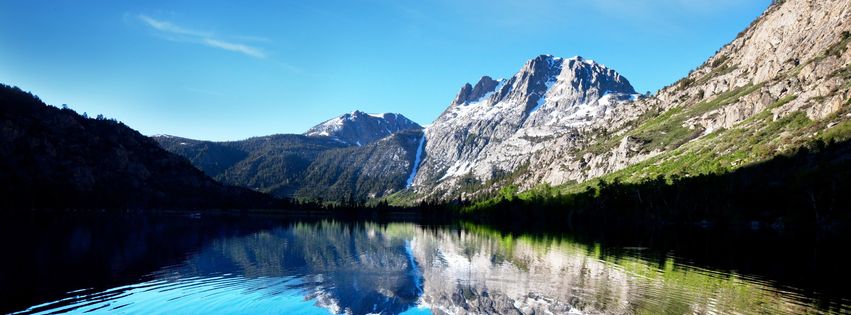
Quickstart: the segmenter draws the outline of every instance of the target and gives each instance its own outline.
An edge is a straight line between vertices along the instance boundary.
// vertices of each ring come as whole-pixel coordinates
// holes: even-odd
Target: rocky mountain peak
[[[370,114],[359,110],[355,110],[324,122],[309,129],[304,135],[314,137],[330,137],[343,143],[354,145],[365,145],[374,142],[397,132],[410,129],[421,129],[421,126],[400,114],[394,113],[390,113]]]
[[[467,82],[461,89],[452,104],[452,106],[455,106],[463,104],[472,103],[480,100],[488,94],[494,91],[500,83],[500,81],[495,80],[488,76],[483,76],[474,86]]]
[[[369,114],[359,110],[355,110],[350,113],[345,114],[342,116],[357,117],[361,117]]]
[[[546,103],[564,103],[568,107],[586,103],[592,103],[608,94],[632,95],[636,92],[627,79],[614,70],[592,60],[578,56],[571,58],[563,58],[550,55],[541,55],[526,62],[519,72],[504,84],[503,88],[495,93],[493,103],[509,100],[513,103],[518,105],[526,115],[530,115]]]
[[[634,89],[626,79],[615,71],[593,61],[579,57],[566,59],[549,55],[541,55],[527,61],[512,78],[497,81],[485,76],[475,85],[465,84],[451,105],[434,123],[426,133],[424,162],[414,181],[414,186],[423,184],[451,190],[456,179],[471,175],[485,180],[496,174],[510,171],[524,162],[524,157],[543,148],[537,144],[543,139],[560,137],[605,115],[610,109],[634,98]]]

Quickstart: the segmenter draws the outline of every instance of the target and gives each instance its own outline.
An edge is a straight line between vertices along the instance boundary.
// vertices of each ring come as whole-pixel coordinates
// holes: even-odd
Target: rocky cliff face
[[[775,3],[733,41],[682,80],[661,90],[653,97],[637,98],[626,80],[612,70],[580,58],[566,60],[545,56],[532,60],[512,79],[495,84],[487,77],[475,86],[466,85],[447,110],[426,133],[425,160],[413,186],[419,195],[454,199],[468,191],[487,192],[513,183],[525,190],[541,183],[560,184],[583,181],[603,176],[620,176],[634,180],[660,175],[687,175],[710,171],[721,171],[768,158],[811,141],[843,139],[848,134],[851,75],[848,45],[851,40],[848,0],[788,0]]]
[[[394,133],[405,130],[414,129],[421,129],[421,126],[400,114],[391,113],[375,114],[368,114],[364,112],[355,110],[351,113],[347,113],[343,115],[326,121],[308,130],[304,135],[314,137],[329,137],[344,143],[357,146],[366,145],[389,136]]]
[[[604,116],[619,104],[637,97],[633,88],[627,80],[615,71],[593,61],[578,57],[567,59],[544,55],[528,61],[513,78],[496,81],[485,76],[474,86],[466,84],[449,107],[426,132],[425,157],[414,181],[414,188],[424,191],[435,191],[443,197],[450,197],[466,181],[484,182],[502,177],[515,171],[526,164],[556,138],[569,137],[578,127],[587,125]]]

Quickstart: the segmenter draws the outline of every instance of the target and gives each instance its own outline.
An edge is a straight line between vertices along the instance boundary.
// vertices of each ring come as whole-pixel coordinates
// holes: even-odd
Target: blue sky
[[[510,77],[529,59],[541,54],[569,57],[579,55],[606,64],[628,78],[639,91],[654,91],[680,78],[732,39],[766,8],[771,0],[462,0],[257,1],[135,1],[0,0],[0,82],[31,91],[52,105],[67,104],[77,111],[113,117],[146,134],[170,134],[202,139],[229,140],[278,133],[299,133],[324,120],[355,109],[371,112],[397,112],[426,125],[442,112],[465,82],[475,82],[483,75]]]

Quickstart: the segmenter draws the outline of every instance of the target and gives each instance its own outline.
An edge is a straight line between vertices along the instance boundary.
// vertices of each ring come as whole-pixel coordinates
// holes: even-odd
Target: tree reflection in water
[[[220,233],[206,236],[202,246],[186,250],[178,262],[160,266],[135,282],[117,284],[109,289],[90,289],[70,294],[64,299],[30,308],[25,313],[64,311],[87,312],[109,312],[119,309],[129,313],[176,312],[233,313],[302,313],[393,314],[412,312],[463,314],[470,313],[526,314],[534,313],[635,314],[728,313],[760,313],[787,314],[849,311],[847,300],[819,300],[801,290],[780,286],[770,279],[693,266],[674,255],[650,256],[641,248],[620,248],[615,255],[598,243],[574,241],[568,237],[514,236],[474,225],[426,226],[409,223],[349,223],[323,221],[311,223],[287,223],[271,224],[248,233]]]

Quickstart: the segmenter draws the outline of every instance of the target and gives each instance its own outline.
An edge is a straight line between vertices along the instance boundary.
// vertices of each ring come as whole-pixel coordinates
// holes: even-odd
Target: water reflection
[[[767,283],[733,274],[724,274],[678,264],[670,256],[661,267],[636,257],[624,257],[617,259],[605,259],[599,251],[562,239],[539,240],[465,231],[454,233],[418,234],[415,249],[417,259],[422,262],[425,281],[425,291],[422,302],[449,314],[466,313],[538,314],[542,313],[571,314],[721,314],[740,313],[777,314],[799,314],[814,309],[791,293],[775,289]]]
[[[332,222],[323,222],[316,224],[295,224],[263,231],[245,237],[214,240],[210,245],[188,259],[184,265],[163,270],[161,278],[178,278],[216,275],[222,272],[233,273],[245,278],[298,279],[280,286],[283,290],[298,291],[333,313],[352,313],[356,314],[377,313],[399,313],[415,304],[419,296],[420,275],[406,249],[406,239],[390,237],[373,229],[358,225],[353,226]]]
[[[166,262],[130,281],[103,288],[90,288],[69,292],[61,298],[27,308],[20,313],[113,313],[296,314],[397,314],[402,313],[477,314],[730,314],[786,314],[848,312],[848,301],[841,299],[819,304],[809,296],[766,280],[733,272],[720,272],[680,263],[681,259],[671,255],[647,259],[643,248],[622,248],[618,255],[610,255],[598,244],[576,242],[564,237],[517,237],[470,225],[459,227],[434,227],[405,223],[386,224],[333,222],[297,223],[264,220],[252,232],[202,234],[204,240],[199,246],[186,248],[181,258]],[[76,236],[79,240],[69,244],[97,242],[99,235]],[[112,248],[116,251],[138,249]]]

